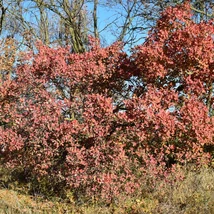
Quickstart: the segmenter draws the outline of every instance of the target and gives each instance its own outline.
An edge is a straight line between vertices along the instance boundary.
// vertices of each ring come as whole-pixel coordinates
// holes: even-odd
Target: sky
[[[119,13],[123,8],[122,8],[119,6],[111,7],[113,8],[103,6],[99,6],[97,11],[98,23],[98,28],[100,32],[100,38],[106,40],[103,42],[107,44],[104,45],[109,45],[116,41],[116,36],[115,38],[114,32],[118,33],[121,31],[114,25],[110,25],[111,23],[115,21],[118,26],[124,25],[123,24],[123,19]],[[88,2],[87,7],[89,11],[93,11],[93,3],[89,3]],[[144,39],[141,39],[136,45],[138,44],[142,44],[144,41]],[[148,36],[147,35],[147,32],[145,32],[144,37]],[[105,30],[106,26],[108,26],[107,29],[106,28]]]

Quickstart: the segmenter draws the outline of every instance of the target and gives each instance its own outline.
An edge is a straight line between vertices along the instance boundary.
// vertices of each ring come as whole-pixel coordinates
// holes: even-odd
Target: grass
[[[110,213],[121,214],[154,214],[158,213],[163,214],[214,214],[214,169],[212,168],[205,167],[198,171],[193,168],[184,168],[180,169],[184,175],[184,179],[172,182],[176,175],[172,175],[168,182],[162,181],[157,181],[154,191],[151,191],[151,187],[143,186],[141,192],[135,197],[129,197],[121,195],[116,204],[101,204],[95,201],[87,204],[77,205],[73,199],[72,194],[68,195],[66,201],[59,198],[51,198],[47,201],[42,197],[28,195],[24,188],[18,188],[17,184],[10,185],[6,188],[0,188],[0,213],[15,214],[22,213],[26,214],[41,213],[66,213],[73,214],[71,213],[86,214],[106,214]],[[179,171],[175,173],[180,173]]]

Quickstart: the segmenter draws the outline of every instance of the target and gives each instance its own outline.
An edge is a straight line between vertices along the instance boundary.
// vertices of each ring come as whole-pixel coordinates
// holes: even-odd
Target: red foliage
[[[212,151],[206,151],[205,146],[213,145],[214,131],[214,121],[212,116],[213,106],[213,82],[214,78],[213,65],[213,37],[214,29],[211,22],[195,24],[191,19],[189,5],[185,4],[174,8],[169,8],[165,11],[145,43],[135,48],[130,58],[122,51],[122,46],[118,43],[106,48],[100,48],[97,42],[92,43],[92,49],[82,54],[71,54],[68,48],[62,48],[54,49],[38,44],[38,53],[28,55],[21,65],[17,67],[15,78],[4,82],[0,87],[1,94],[0,101],[0,132],[2,161],[11,167],[21,166],[25,169],[26,175],[40,179],[44,177],[56,184],[64,182],[67,187],[77,191],[82,191],[90,196],[95,194],[103,198],[110,199],[125,191],[131,194],[138,188],[143,180],[143,174],[149,173],[153,176],[165,176],[173,165],[189,162],[204,163],[209,163]],[[142,93],[133,93],[132,89],[141,81]],[[129,81],[137,84],[127,87]],[[182,86],[180,91],[177,86]]]
[[[149,83],[155,84],[158,87],[168,86],[169,87],[177,87],[176,83],[184,85],[183,92],[189,94],[196,94],[197,96],[204,95],[209,91],[214,80],[213,63],[214,63],[213,40],[214,28],[212,19],[208,22],[202,22],[198,24],[194,23],[191,19],[190,5],[187,3],[174,8],[170,7],[163,13],[155,28],[150,32],[145,44],[136,47],[132,57],[134,64],[135,75],[139,76],[144,82],[144,84]],[[209,98],[205,96],[204,98],[209,99]],[[212,100],[205,100],[208,102]]]

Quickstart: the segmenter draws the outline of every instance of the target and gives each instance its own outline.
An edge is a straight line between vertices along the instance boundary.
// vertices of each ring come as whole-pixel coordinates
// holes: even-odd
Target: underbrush
[[[37,213],[81,213],[85,214],[102,213],[129,214],[156,213],[171,214],[175,213],[184,214],[210,214],[214,213],[214,171],[213,167],[203,167],[199,169],[193,166],[189,166],[187,167],[177,167],[173,173],[163,180],[159,179],[154,184],[154,178],[150,177],[147,175],[142,180],[142,186],[135,195],[130,197],[125,194],[120,196],[114,201],[110,203],[105,203],[96,198],[89,200],[90,201],[84,200],[84,194],[77,200],[71,191],[66,191],[62,194],[51,194],[50,189],[48,189],[44,186],[42,191],[42,184],[40,184],[40,188],[41,192],[37,191],[37,193],[32,195],[32,184],[26,183],[25,184],[15,181],[7,170],[1,169],[0,213],[24,213],[28,214]],[[49,191],[45,195],[45,190]]]

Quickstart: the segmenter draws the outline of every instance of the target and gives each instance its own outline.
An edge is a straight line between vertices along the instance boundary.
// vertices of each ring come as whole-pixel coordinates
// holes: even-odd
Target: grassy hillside
[[[14,182],[6,180],[7,176],[1,175],[0,204],[0,213],[14,214],[23,213],[29,214],[36,213],[79,213],[88,214],[107,213],[124,214],[128,213],[132,214],[155,213],[171,214],[175,213],[184,214],[214,214],[214,168],[203,167],[199,172],[192,167],[190,168],[183,168],[177,173],[183,173],[184,177],[182,181],[173,181],[175,175],[171,176],[168,181],[158,181],[154,189],[148,186],[145,186],[136,197],[131,198],[121,195],[120,199],[114,203],[110,204],[106,204],[96,201],[91,201],[87,203],[83,203],[75,201],[71,193],[67,193],[67,197],[63,199],[59,197],[52,197],[48,198],[43,195],[35,195],[33,196],[28,193],[29,185],[21,186]]]

